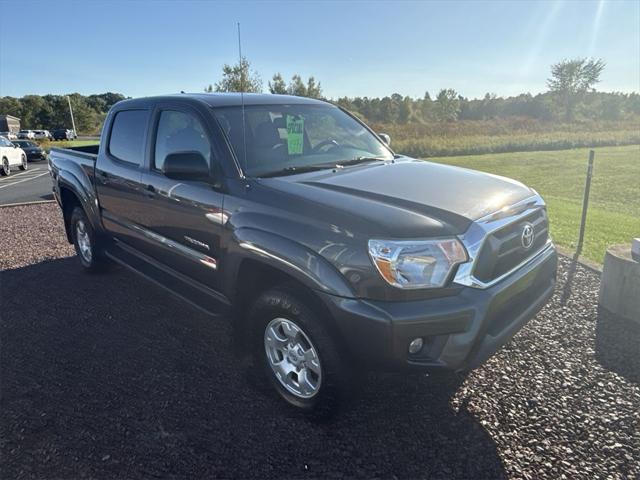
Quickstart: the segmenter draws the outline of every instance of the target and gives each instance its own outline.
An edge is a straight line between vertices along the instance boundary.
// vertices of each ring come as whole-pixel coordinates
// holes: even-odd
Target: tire
[[[82,266],[87,272],[94,273],[105,271],[108,266],[108,262],[101,247],[96,234],[91,225],[84,211],[81,207],[75,207],[72,212],[70,219],[70,227],[74,246],[78,257]]]
[[[19,166],[20,170],[25,171],[28,169],[28,163],[27,159],[25,155],[22,155],[21,161],[21,165]]]
[[[308,297],[295,289],[282,286],[265,292],[257,298],[250,310],[249,317],[252,338],[251,347],[254,359],[253,368],[257,369],[261,380],[264,380],[291,406],[302,412],[325,416],[334,412],[348,391],[353,375],[351,371],[351,362],[345,362],[337,344],[323,324],[321,312]]]
[[[0,175],[5,176],[9,176],[11,171],[9,163],[7,158],[3,158],[0,167]]]

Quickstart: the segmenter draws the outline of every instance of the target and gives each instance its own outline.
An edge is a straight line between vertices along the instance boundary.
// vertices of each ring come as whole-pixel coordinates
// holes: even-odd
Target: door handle
[[[108,175],[106,172],[102,171],[97,171],[96,174],[99,179],[102,183],[106,183],[108,179]]]

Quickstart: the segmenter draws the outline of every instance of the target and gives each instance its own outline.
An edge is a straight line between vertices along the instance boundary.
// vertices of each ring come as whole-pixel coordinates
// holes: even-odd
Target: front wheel
[[[28,163],[27,159],[25,155],[22,155],[21,160],[20,170],[25,171],[28,169]]]
[[[278,287],[262,294],[255,302],[250,313],[250,319],[253,330],[253,343],[254,363],[278,394],[290,405],[301,411],[326,414],[334,410],[347,391],[351,380],[350,362],[345,362],[338,346],[323,323],[322,313],[306,296],[286,287]]]
[[[71,215],[70,224],[74,246],[78,257],[84,269],[89,272],[97,272],[104,271],[108,264],[97,241],[97,236],[90,223],[83,209],[79,207],[75,207]]]
[[[9,162],[7,158],[2,158],[2,163],[0,169],[0,175],[5,176],[9,176],[10,174],[10,167]]]

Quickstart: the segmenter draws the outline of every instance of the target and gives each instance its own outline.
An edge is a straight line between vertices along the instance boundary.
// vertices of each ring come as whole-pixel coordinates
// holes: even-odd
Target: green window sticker
[[[298,155],[303,153],[303,142],[304,120],[303,118],[295,115],[287,115],[286,118],[287,140],[288,150],[288,155]]]

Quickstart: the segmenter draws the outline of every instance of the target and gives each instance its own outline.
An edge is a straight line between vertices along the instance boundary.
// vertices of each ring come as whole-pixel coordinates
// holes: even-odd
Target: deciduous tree
[[[251,68],[250,62],[243,56],[237,64],[231,65],[225,64],[223,67],[223,75],[221,80],[215,84],[215,91],[220,92],[239,92],[258,93],[262,91],[262,82],[261,78],[257,72]]]
[[[436,118],[441,121],[453,121],[457,120],[460,109],[460,101],[457,92],[453,89],[442,89],[438,94],[435,101],[434,110]]]
[[[269,81],[268,85],[270,93],[275,94],[287,94],[287,86],[282,76],[279,72],[274,74],[271,81]]]
[[[581,100],[582,96],[586,93],[594,90],[594,85],[600,81],[600,76],[605,66],[605,62],[600,59],[597,60],[593,59],[579,58],[571,60],[564,60],[551,66],[551,77],[547,82],[549,89],[561,98],[563,102],[565,114],[565,119],[569,121],[573,119],[576,104]]]
[[[302,79],[300,75],[294,74],[292,78],[288,88],[288,93],[291,95],[306,97],[307,95],[307,88]]]

